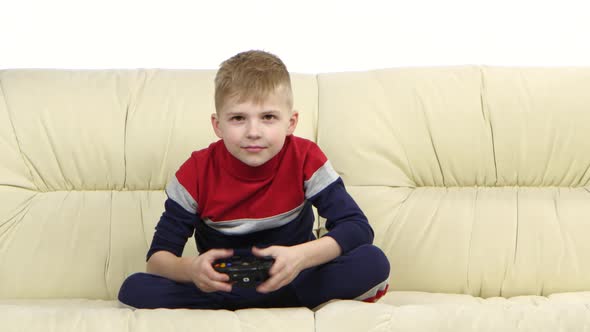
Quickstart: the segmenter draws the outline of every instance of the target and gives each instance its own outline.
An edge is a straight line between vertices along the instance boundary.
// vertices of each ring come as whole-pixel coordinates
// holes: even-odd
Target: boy
[[[179,169],[166,187],[165,210],[157,226],[147,257],[147,273],[139,273],[129,276],[120,289],[119,300],[126,305],[138,308],[238,309],[256,307],[291,307],[302,306],[313,308],[332,299],[354,299],[373,302],[386,293],[389,263],[382,251],[372,245],[373,232],[365,216],[346,190],[342,181],[318,146],[313,142],[292,135],[298,123],[298,113],[293,110],[293,100],[289,73],[281,60],[272,54],[261,51],[249,51],[238,54],[222,63],[215,79],[215,113],[211,117],[212,128],[220,139],[205,149],[195,152]],[[238,287],[229,282],[229,275],[216,272],[212,266],[214,261],[234,255],[273,256],[275,261],[269,272],[270,278],[255,288]],[[312,232],[314,219],[311,205],[316,206],[320,215],[326,217],[328,233],[317,240]],[[194,234],[200,256],[181,257],[185,242]]]

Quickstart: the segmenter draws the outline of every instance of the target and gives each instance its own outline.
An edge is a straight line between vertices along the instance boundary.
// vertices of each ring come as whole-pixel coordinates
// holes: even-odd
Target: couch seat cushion
[[[551,295],[547,297],[537,296],[521,296],[509,298],[492,298],[484,299],[460,294],[440,294],[417,292],[390,292],[377,303],[372,304],[354,301],[337,301],[326,304],[316,312],[316,330],[321,332],[336,331],[340,332],[349,331],[447,331],[451,332],[470,331],[576,331],[586,330],[590,325],[590,292],[564,293]]]
[[[73,299],[75,300],[0,300],[0,331],[4,332],[41,331],[61,331],[65,332],[84,331],[88,332],[101,331],[117,332],[122,331],[195,331],[203,332],[228,331],[314,331],[314,312],[305,308],[265,309],[248,309],[235,311],[219,310],[170,310],[166,309],[148,310],[133,310],[122,306],[116,301]]]

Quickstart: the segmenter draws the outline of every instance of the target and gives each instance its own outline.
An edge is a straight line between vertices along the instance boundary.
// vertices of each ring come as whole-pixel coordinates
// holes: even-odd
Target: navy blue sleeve
[[[163,250],[170,252],[178,257],[181,256],[188,238],[192,237],[194,232],[197,215],[187,211],[174,201],[168,198],[165,203],[165,210],[157,224],[155,233],[153,237],[152,242],[147,254],[146,261],[156,252]]]
[[[346,190],[342,180],[340,177],[310,199],[312,203],[318,210],[319,215],[327,219],[326,226],[328,233],[324,235],[334,238],[339,245],[343,254],[363,244],[372,244],[374,237],[374,232],[368,222],[366,217],[354,200]]]

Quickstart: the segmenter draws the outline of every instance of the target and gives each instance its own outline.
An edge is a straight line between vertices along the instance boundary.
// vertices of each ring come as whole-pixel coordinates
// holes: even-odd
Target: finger
[[[231,284],[228,282],[230,278],[227,274],[223,274],[216,271],[209,265],[202,271],[201,277],[197,286],[198,287],[205,292],[211,292],[219,290],[226,291],[231,291]],[[229,284],[229,288],[227,287]],[[220,286],[225,285],[227,286]]]
[[[273,287],[269,278],[268,280],[257,286],[256,290],[257,292],[265,294],[273,291]]]
[[[211,267],[205,272],[206,275],[210,280],[215,281],[226,282],[230,280],[229,275],[225,274],[226,273],[221,273],[215,270]]]
[[[284,263],[281,261],[275,261],[269,270],[269,275],[272,276],[278,275],[280,271],[284,269]]]
[[[233,256],[233,249],[210,249],[206,254],[208,255],[208,259],[212,262],[218,259],[227,258]]]
[[[231,292],[232,288],[232,285],[228,283],[213,281],[212,280],[211,284],[217,291],[230,292]]]
[[[203,288],[202,290],[205,292],[212,292],[216,291],[231,292],[232,288],[232,284],[222,282],[214,281],[209,280]]]
[[[226,282],[230,280],[229,275],[219,272],[214,268],[212,263],[208,262],[203,262],[201,273],[209,280],[215,281]]]
[[[282,285],[283,278],[277,276],[269,279],[260,285],[258,286],[257,291],[261,293],[269,293],[278,290]]]
[[[256,247],[252,247],[252,252],[255,256],[262,257],[269,256],[274,257],[273,252],[273,247],[270,247],[262,249]]]
[[[276,290],[283,286],[285,283],[286,279],[288,279],[288,275],[284,274],[282,270],[279,270],[267,280],[259,286],[260,290],[260,292],[265,293],[271,292]]]

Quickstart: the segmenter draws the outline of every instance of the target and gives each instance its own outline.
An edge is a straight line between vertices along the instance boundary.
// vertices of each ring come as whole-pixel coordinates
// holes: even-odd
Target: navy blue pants
[[[131,275],[126,279],[121,287],[118,298],[122,303],[137,308],[167,308],[212,309],[225,309],[234,310],[248,308],[292,307],[304,307],[313,308],[332,299],[355,299],[362,300],[369,299],[377,293],[381,294],[386,285],[390,269],[389,263],[386,257],[380,249],[372,245],[363,245],[325,264],[302,271],[292,283],[272,293],[264,294],[256,292],[255,288],[242,288],[234,286],[231,292],[203,292],[192,283],[181,283],[156,275],[144,273],[138,273]]]

